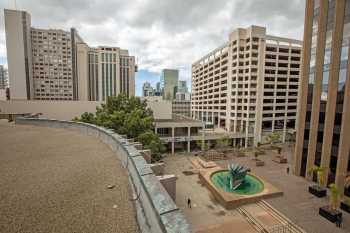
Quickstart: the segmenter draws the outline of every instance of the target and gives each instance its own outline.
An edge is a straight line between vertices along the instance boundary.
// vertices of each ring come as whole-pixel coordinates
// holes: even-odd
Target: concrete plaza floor
[[[133,203],[129,200],[131,196],[129,188],[127,171],[123,168],[113,152],[103,143],[92,137],[80,134],[79,132],[42,127],[17,125],[0,120],[0,233],[24,232],[28,233],[49,232],[82,232],[86,233],[105,232],[130,233],[138,232]],[[115,185],[113,189],[108,189],[108,185]]]
[[[252,157],[247,156],[233,159],[233,161],[251,168],[253,172],[284,192],[284,196],[266,199],[264,200],[286,217],[299,226],[308,233],[339,233],[350,232],[350,214],[343,212],[343,225],[341,229],[337,228],[334,224],[325,219],[318,214],[318,208],[328,204],[328,198],[317,198],[308,193],[308,186],[310,183],[301,177],[295,176],[291,174],[287,174],[286,168],[292,164],[279,164],[272,161],[272,155],[268,151],[266,155],[262,155],[258,158],[266,162],[264,167],[256,167]],[[182,209],[192,226],[194,232],[203,233],[250,232],[257,232],[237,210],[239,209],[227,210],[217,203],[207,188],[201,185],[197,174],[183,173],[183,171],[195,171],[190,159],[194,157],[193,155],[184,153],[184,154],[169,156],[164,159],[166,173],[172,173],[178,175],[177,186],[176,203]],[[268,213],[259,207],[259,205],[253,204],[241,206],[266,226],[271,227],[278,223]],[[292,155],[292,148],[286,146],[282,153],[286,154],[290,162]],[[214,162],[225,168],[232,160],[223,160]],[[192,202],[192,208],[187,208],[187,198],[191,198]]]

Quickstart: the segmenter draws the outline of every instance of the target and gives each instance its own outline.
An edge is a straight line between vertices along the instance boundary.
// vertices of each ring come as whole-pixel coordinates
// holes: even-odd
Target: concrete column
[[[342,135],[341,133],[338,152],[338,158],[336,172],[336,177],[335,182],[337,186],[339,192],[342,197],[344,194],[344,185],[345,179],[347,175],[347,168],[349,157],[350,143],[349,145],[350,137],[350,123],[349,125],[350,119],[350,84],[347,80],[344,92],[344,98],[343,109],[341,129]],[[347,69],[350,70],[350,65],[349,63]],[[349,50],[350,52],[350,47]]]
[[[307,104],[306,103],[307,99],[308,85],[308,78],[310,62],[311,50],[312,27],[313,17],[313,1],[306,1],[305,14],[304,35],[302,55],[303,60],[301,68],[300,82],[299,86],[298,105],[296,125],[297,132],[296,137],[296,144],[294,156],[294,167],[293,171],[295,175],[301,175],[301,168],[303,148],[304,140],[305,120]]]
[[[155,127],[155,134],[157,134],[157,129],[159,128]]]
[[[287,127],[286,129],[287,122],[287,119],[286,114],[288,113],[285,113],[285,117],[283,126],[282,141],[284,144],[286,140]]]
[[[204,128],[202,128],[202,150],[204,150],[205,143],[204,145],[205,141],[205,139],[204,141],[205,137],[204,134],[205,136],[204,132]]]
[[[325,53],[326,31],[328,1],[320,1],[320,13],[318,25],[317,45],[316,52],[316,56],[315,77],[316,77],[313,89],[312,107],[309,138],[307,159],[306,172],[314,165],[315,161],[316,148],[317,140],[319,119],[320,103],[322,86],[323,72],[323,67],[324,63],[323,58]],[[306,177],[308,180],[312,180],[312,174],[307,172],[306,173]],[[305,79],[307,76],[305,73]]]
[[[170,128],[172,129],[172,144],[171,148],[172,152],[172,155],[174,155],[174,151],[175,137],[175,128],[174,127]]]
[[[328,89],[328,93],[324,126],[324,133],[322,146],[321,165],[322,166],[327,168],[325,175],[325,183],[327,184],[328,180],[328,176],[330,164],[332,144],[332,137],[333,133],[335,116],[337,101],[337,96],[339,76],[340,58],[342,42],[343,23],[344,19],[345,0],[339,0],[335,2],[335,12],[334,31],[332,39],[331,57],[331,61],[329,75]]]
[[[192,127],[188,127],[188,132],[187,147],[187,152],[190,152],[190,148],[191,138],[190,140],[191,134],[191,130],[190,132],[191,128]]]

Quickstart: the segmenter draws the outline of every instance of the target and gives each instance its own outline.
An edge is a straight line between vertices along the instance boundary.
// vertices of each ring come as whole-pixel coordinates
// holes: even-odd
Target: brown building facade
[[[349,66],[350,22],[350,0],[310,0],[306,2],[303,53],[299,99],[297,123],[297,133],[295,153],[295,163],[294,172],[298,175],[304,176],[308,179],[312,179],[312,173],[308,172],[313,165],[320,166],[326,168],[325,180],[329,183],[336,183],[341,192],[343,192],[345,178],[350,175],[349,153],[350,145],[350,89]],[[350,190],[345,188],[345,195],[350,196]]]

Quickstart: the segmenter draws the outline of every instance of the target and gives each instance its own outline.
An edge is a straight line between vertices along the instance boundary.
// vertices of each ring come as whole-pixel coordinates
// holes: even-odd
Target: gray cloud
[[[69,29],[71,27],[76,27],[84,40],[91,45],[111,45],[129,49],[129,52],[137,57],[140,68],[155,72],[159,72],[164,67],[179,68],[182,78],[190,80],[190,64],[214,48],[219,46],[227,40],[229,32],[236,27],[244,27],[254,24],[266,26],[268,33],[280,36],[286,36],[302,40],[305,0],[292,0],[288,1],[274,0],[143,0],[124,1],[120,0],[24,0],[17,0],[18,8],[31,12],[32,18],[32,25],[36,27]],[[0,57],[6,57],[3,12],[0,16]],[[13,8],[12,1],[1,1],[0,8]]]

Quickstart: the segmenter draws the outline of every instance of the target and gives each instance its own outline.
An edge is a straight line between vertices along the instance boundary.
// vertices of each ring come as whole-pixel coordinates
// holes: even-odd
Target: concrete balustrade
[[[136,208],[138,224],[142,233],[186,233],[191,232],[190,227],[182,212],[178,208],[173,200],[174,197],[170,197],[168,193],[158,179],[150,167],[152,166],[146,160],[150,159],[150,150],[143,150],[139,151],[133,144],[133,140],[123,138],[112,130],[90,124],[77,122],[46,119],[16,117],[16,124],[24,124],[42,126],[56,128],[64,128],[72,130],[77,130],[84,134],[96,137],[110,147],[115,153],[118,159],[122,162],[124,167],[128,170],[130,185],[134,196],[129,199],[134,202]],[[142,149],[142,145],[136,144],[137,147]]]

